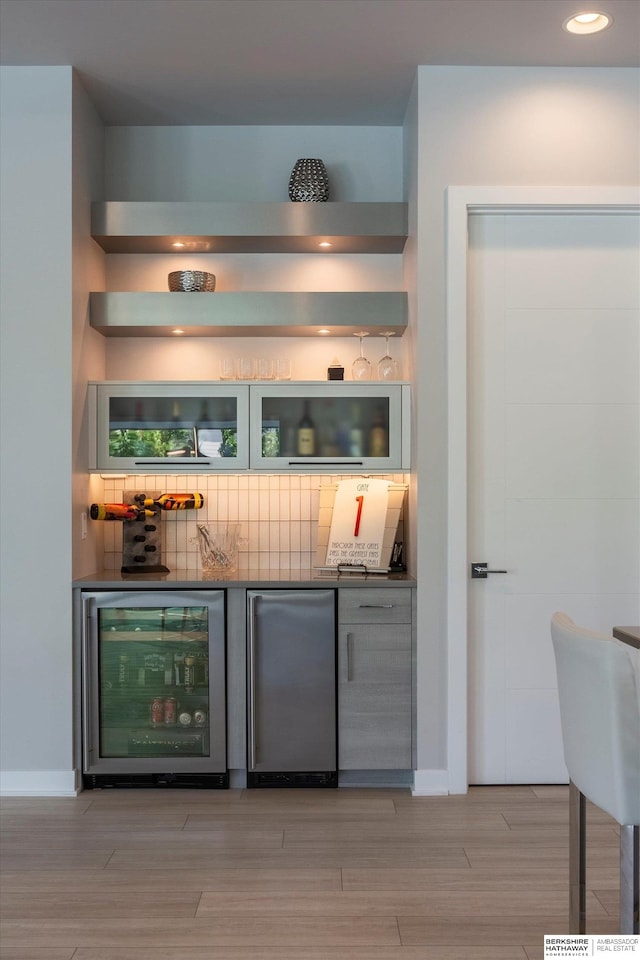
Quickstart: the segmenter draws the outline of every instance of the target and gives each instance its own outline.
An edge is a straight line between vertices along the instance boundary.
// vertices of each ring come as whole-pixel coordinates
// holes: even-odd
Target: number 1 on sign
[[[358,537],[362,511],[364,497],[365,496],[361,495],[354,498],[358,504],[355,523],[354,532],[354,537]]]

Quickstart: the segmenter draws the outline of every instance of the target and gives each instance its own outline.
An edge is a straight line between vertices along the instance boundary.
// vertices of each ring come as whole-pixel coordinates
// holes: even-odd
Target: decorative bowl
[[[173,292],[213,292],[215,288],[216,279],[215,275],[207,272],[195,270],[170,271],[168,278],[169,290]]]

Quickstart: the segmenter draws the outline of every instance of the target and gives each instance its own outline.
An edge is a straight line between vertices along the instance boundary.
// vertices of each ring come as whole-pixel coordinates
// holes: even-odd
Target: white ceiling
[[[0,0],[0,63],[7,65],[74,65],[106,124],[364,124],[401,125],[417,65],[448,65],[623,67],[640,65],[640,0],[527,0]],[[565,33],[561,24],[569,16],[589,8],[612,13],[614,25],[599,35],[579,37]]]

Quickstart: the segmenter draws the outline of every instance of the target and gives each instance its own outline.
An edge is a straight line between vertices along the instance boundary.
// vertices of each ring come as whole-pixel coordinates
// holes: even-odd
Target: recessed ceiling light
[[[182,335],[184,334],[184,330],[179,328],[176,328],[172,330],[172,333],[175,335]]]
[[[565,21],[564,28],[568,32],[580,35],[584,35],[596,33],[608,28],[613,23],[613,18],[611,15],[596,11],[586,11],[573,16]]]
[[[183,242],[173,242],[172,245],[175,248],[183,248],[185,247],[185,243]]]
[[[329,329],[323,328],[317,331],[318,334],[325,335],[330,334],[331,331]]]
[[[327,241],[323,241],[318,243],[319,247],[326,248],[330,248],[332,245],[332,243]]]

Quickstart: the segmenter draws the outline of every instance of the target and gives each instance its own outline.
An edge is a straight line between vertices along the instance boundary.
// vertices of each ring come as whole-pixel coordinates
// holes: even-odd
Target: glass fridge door
[[[85,773],[125,771],[226,771],[224,591],[167,595],[155,590],[144,593],[109,595],[84,595],[86,634],[84,663],[85,681]]]

